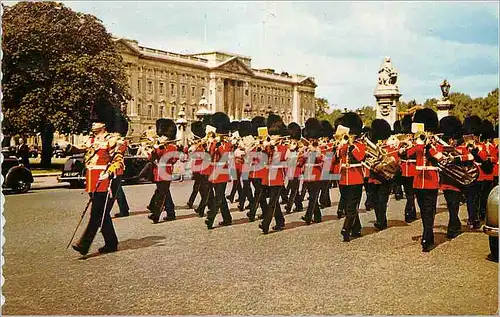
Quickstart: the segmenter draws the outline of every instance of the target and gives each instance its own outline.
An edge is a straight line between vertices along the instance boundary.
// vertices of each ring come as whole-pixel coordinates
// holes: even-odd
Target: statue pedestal
[[[376,110],[376,119],[383,119],[387,121],[393,130],[394,123],[397,119],[397,102],[401,96],[401,94],[397,85],[390,85],[388,86],[378,85],[374,95],[376,99],[377,103]]]
[[[452,111],[455,106],[455,104],[453,104],[451,100],[447,99],[448,100],[441,100],[437,102],[437,107],[438,111],[437,112],[438,120],[440,120],[444,117],[452,115]]]

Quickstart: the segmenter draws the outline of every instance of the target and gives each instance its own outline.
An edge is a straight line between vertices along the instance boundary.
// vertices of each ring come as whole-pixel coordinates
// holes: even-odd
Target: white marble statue
[[[388,57],[386,57],[379,71],[378,72],[379,75],[378,80],[378,84],[382,86],[387,86],[396,85],[398,73],[391,63],[391,59]]]

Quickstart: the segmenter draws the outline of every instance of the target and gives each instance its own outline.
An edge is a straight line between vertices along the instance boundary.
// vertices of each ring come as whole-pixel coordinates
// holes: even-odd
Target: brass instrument
[[[365,136],[363,139],[364,142],[367,146],[365,151],[366,155],[365,160],[361,163],[371,171],[386,180],[392,180],[400,170],[400,166],[394,157],[389,155],[386,150],[375,144]]]

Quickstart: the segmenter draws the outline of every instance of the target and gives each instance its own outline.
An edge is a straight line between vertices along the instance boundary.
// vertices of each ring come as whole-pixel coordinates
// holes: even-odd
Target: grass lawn
[[[36,158],[30,158],[30,162],[32,174],[35,175],[45,174],[56,173],[61,173],[63,166],[67,159],[68,158],[52,158],[52,163],[50,167],[46,168],[41,168],[40,165],[40,157]]]

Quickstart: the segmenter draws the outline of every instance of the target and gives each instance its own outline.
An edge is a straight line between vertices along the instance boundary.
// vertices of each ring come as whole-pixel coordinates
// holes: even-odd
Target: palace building
[[[285,72],[277,73],[272,69],[255,69],[251,67],[251,57],[221,52],[213,52],[185,55],[139,46],[137,41],[120,38],[116,38],[115,42],[123,58],[132,98],[127,104],[127,114],[131,121],[130,131],[132,135],[137,135],[154,126],[157,119],[162,118],[178,119],[179,113],[189,122],[195,120],[203,113],[224,112],[233,120],[249,119],[258,115],[266,116],[270,112],[280,115],[286,123],[294,121],[301,124],[310,117],[315,116],[315,90],[317,86],[313,77],[301,75],[290,75]]]

